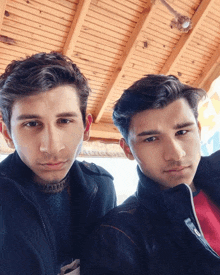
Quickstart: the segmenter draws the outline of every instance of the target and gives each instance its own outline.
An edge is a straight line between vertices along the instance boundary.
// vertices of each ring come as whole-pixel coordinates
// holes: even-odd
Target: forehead
[[[54,113],[54,114],[64,112],[72,111],[76,112],[80,112],[80,103],[78,95],[76,90],[74,87],[67,85],[63,86],[60,86],[45,92],[42,92],[38,94],[25,97],[15,102],[12,109],[12,117],[16,117],[22,113],[31,114],[37,114],[42,116],[47,115]]]
[[[197,124],[194,114],[188,103],[185,99],[179,99],[167,105],[166,107],[158,109],[151,109],[143,111],[134,115],[131,121],[129,131],[129,135],[133,134],[137,134],[142,131],[151,130],[156,130],[161,131],[169,129],[173,129],[176,125],[189,122],[193,122]]]

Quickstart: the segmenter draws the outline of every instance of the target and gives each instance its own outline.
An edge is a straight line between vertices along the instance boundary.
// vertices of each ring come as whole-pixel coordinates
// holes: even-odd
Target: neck
[[[50,182],[46,183],[36,182],[41,191],[45,193],[49,193],[53,194],[62,192],[69,184],[69,178],[67,175],[64,179],[57,183],[58,182]]]

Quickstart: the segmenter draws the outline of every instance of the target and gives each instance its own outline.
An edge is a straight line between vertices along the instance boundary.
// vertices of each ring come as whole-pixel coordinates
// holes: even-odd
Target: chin
[[[56,184],[60,182],[65,178],[66,174],[65,175],[58,177],[45,177],[45,178],[43,177],[35,176],[34,180],[38,183],[45,184]]]

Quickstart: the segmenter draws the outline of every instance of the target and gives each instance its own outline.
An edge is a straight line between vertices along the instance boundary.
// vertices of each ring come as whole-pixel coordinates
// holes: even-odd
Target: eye
[[[145,142],[153,142],[157,140],[157,137],[153,136],[151,137],[147,138],[146,137]]]
[[[71,120],[69,119],[64,118],[60,118],[58,121],[58,124],[67,124],[71,122]]]
[[[40,125],[39,122],[35,121],[30,121],[24,124],[26,127],[36,127]]]
[[[181,130],[177,132],[176,135],[184,135],[189,131],[185,130]]]

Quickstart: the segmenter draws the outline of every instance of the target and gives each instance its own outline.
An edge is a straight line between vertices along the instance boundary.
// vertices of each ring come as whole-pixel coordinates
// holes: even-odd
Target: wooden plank
[[[136,47],[136,51],[138,55],[138,53],[142,54],[140,53],[152,54],[157,56],[160,55],[164,57],[165,58],[169,56],[169,52],[168,50],[163,48],[162,46],[160,47],[158,46],[161,46],[156,43],[157,46],[153,46],[152,44],[148,44],[147,48],[143,48],[145,47],[143,46],[142,45],[144,45],[142,41],[142,44],[140,47],[138,44]]]
[[[162,63],[164,59],[164,63],[166,59],[165,60],[163,56],[158,57],[157,55],[153,55],[146,53],[135,52],[132,57],[133,60],[138,60],[143,62],[144,59],[146,59],[148,63],[149,62],[153,64],[155,63],[156,64],[162,64]]]
[[[17,26],[17,24],[23,28],[28,30],[29,27],[36,30],[34,31],[43,36],[46,34],[54,36],[55,35],[58,37],[66,37],[68,33],[66,31],[67,28],[62,27],[64,28],[62,30],[58,30],[58,29],[43,25],[40,22],[38,23],[16,15],[10,12],[8,17],[5,18],[4,23],[5,25],[15,27]]]
[[[154,25],[150,22],[146,30],[145,30],[142,32],[147,34],[145,35],[151,35],[151,36],[159,39],[163,39],[163,40],[168,42],[175,43],[175,40],[177,44],[178,40],[176,37],[168,37],[165,32],[162,32],[160,28],[156,28],[158,27]]]
[[[88,72],[86,71],[90,72],[90,75],[95,75],[98,74],[96,73],[101,74],[106,76],[106,78],[111,78],[112,72],[113,71],[106,70],[102,70],[99,68],[88,66],[84,66],[84,64],[79,64],[81,63],[77,62],[77,65],[80,69],[81,70],[85,72]]]
[[[7,5],[7,10],[9,13],[10,14],[16,15],[16,17],[20,17],[27,22],[27,25],[31,24],[32,24],[32,22],[39,24],[38,27],[45,26],[47,27],[44,29],[48,29],[53,28],[50,26],[53,26],[54,31],[52,32],[56,33],[56,30],[65,32],[70,25],[70,21],[66,26],[55,22],[51,22],[51,21],[47,19],[41,18],[39,16],[32,14],[31,16],[31,20],[30,20],[26,18],[30,18],[30,14],[28,12],[20,10],[18,10],[15,8]],[[29,21],[29,24],[28,23]]]
[[[199,7],[195,13],[192,19],[192,23],[193,27],[188,33],[183,33],[179,41],[173,50],[166,62],[160,73],[163,74],[170,74],[170,72],[177,62],[178,60],[183,54],[189,43],[193,38],[194,35],[197,31],[201,25],[204,19],[207,15],[209,11],[213,7],[215,0],[203,0]]]
[[[118,38],[112,37],[114,36],[109,36],[109,34],[101,32],[100,31],[99,29],[93,29],[88,27],[88,24],[87,26],[83,26],[82,29],[81,34],[80,32],[80,37],[88,39],[94,41],[98,41],[96,42],[102,41],[102,43],[108,43],[110,47],[114,48],[117,47],[125,47],[126,45],[126,41],[122,40]]]
[[[213,74],[215,78],[216,76],[216,75],[212,73],[216,72],[215,70],[219,71],[217,70],[219,69],[215,69],[219,66],[220,62],[220,44],[219,46],[216,50],[209,62],[207,64],[203,71],[195,82],[194,84],[196,87],[203,88],[208,91],[209,89],[210,84],[212,79],[213,79]]]
[[[192,48],[190,50],[190,47],[188,46],[185,51],[184,56],[179,57],[179,60],[189,57],[193,57],[198,59],[196,60],[200,60],[203,59],[207,61],[208,63],[209,57],[205,56],[207,55],[202,52],[203,53],[199,53],[199,50],[197,53],[196,49]],[[176,64],[178,63],[177,61]],[[174,65],[173,67],[175,67]]]
[[[63,49],[63,54],[69,56],[67,57],[71,57],[72,54],[77,41],[81,30],[84,23],[85,18],[88,12],[91,1],[92,0],[80,0],[78,4],[76,12],[74,18],[72,22],[68,36]]]
[[[42,36],[37,34],[37,33],[27,31],[23,29],[17,29],[17,25],[16,27],[11,27],[4,24],[2,27],[2,31],[5,31],[5,33],[9,32],[7,33],[19,34],[19,36],[24,37],[24,41],[27,39],[33,41],[40,41],[38,42],[42,43],[42,41],[49,46],[49,45],[53,45],[59,47],[64,43],[62,36],[60,40],[55,40],[51,38],[46,37],[42,37]]]
[[[216,48],[217,47],[212,44],[199,40],[194,38],[189,44],[191,46],[201,49],[206,52],[208,52],[212,51],[216,49]]]
[[[197,54],[202,57],[204,56],[205,57],[208,59],[211,58],[212,54],[213,51],[204,50],[202,49],[198,46],[196,47],[192,45],[188,44],[187,49],[189,52],[192,52]]]
[[[121,53],[122,55],[122,49],[121,51],[116,49],[111,49],[113,48],[108,47],[108,45],[103,45],[98,43],[92,42],[94,41],[89,41],[85,39],[79,38],[78,43],[77,41],[77,46],[80,48],[84,49],[88,51],[94,52],[98,52],[100,55],[104,55],[108,56],[112,58],[118,58],[119,60]]]
[[[116,53],[121,55],[124,47],[116,44],[97,37],[93,37],[92,35],[84,34],[84,35],[81,33],[78,39],[78,44],[79,42],[96,47],[100,47],[99,48],[112,53]]]
[[[21,30],[19,33],[15,30],[11,30],[14,32],[9,31],[5,31],[5,30],[3,27],[1,33],[6,36],[12,37],[16,42],[18,47],[19,46],[25,45],[25,48],[29,48],[29,50],[32,46],[41,47],[39,48],[46,50],[44,49],[51,50],[53,47],[53,49],[57,49],[63,46],[64,43],[60,42],[59,43],[57,42],[52,44],[48,44],[42,37],[42,40],[35,40],[37,39],[27,37],[22,35]]]
[[[122,12],[124,12],[126,13],[137,17],[137,21],[138,19],[138,18],[143,11],[144,8],[137,5],[126,0],[110,0],[112,1],[107,0],[101,1],[107,3],[111,6],[116,8],[117,9],[119,14]]]
[[[120,28],[120,25],[116,26],[109,24],[109,22],[107,21],[103,21],[99,20],[99,16],[98,18],[94,17],[91,17],[90,12],[87,16],[86,21],[90,22],[100,27],[104,27],[105,28],[105,32],[109,31],[109,30],[116,33],[120,34],[125,35],[128,37],[130,37],[131,33],[132,33],[133,29],[132,27],[128,26],[126,30],[122,28]]]
[[[70,22],[72,21],[73,17],[74,16],[65,14],[67,15],[61,13],[64,16],[60,16],[60,13],[60,12],[56,10],[50,9],[46,7],[45,8],[43,4],[39,5],[36,5],[36,8],[29,6],[26,1],[22,2],[22,3],[11,1],[8,0],[7,5],[7,7],[12,7],[17,10],[17,13],[20,13],[20,11],[24,11],[28,13],[29,15],[27,18],[30,18],[30,15],[32,20],[33,16],[37,16],[43,22],[49,22],[51,23],[46,23],[50,26],[55,23],[58,24],[66,26],[70,26]]]
[[[121,59],[119,61],[115,71],[103,97],[102,101],[100,103],[96,113],[96,117],[95,122],[99,122],[110,99],[111,94],[112,94],[115,87],[119,82],[123,74],[128,63],[129,63],[132,56],[135,51],[136,44],[138,40],[142,37],[142,30],[145,29],[149,22],[152,17],[152,15],[155,11],[157,7],[157,5],[153,5],[151,8],[150,4],[144,11],[141,16],[131,36],[130,37],[128,42]]]
[[[6,6],[7,0],[0,0],[0,30],[1,30],[4,17]]]
[[[124,6],[116,5],[115,4],[113,1],[105,0],[100,0],[98,1],[92,1],[98,8],[102,8],[104,10],[111,12],[111,13],[119,16],[128,20],[133,20],[131,21],[136,22],[138,21],[139,13],[134,9],[132,14],[126,10],[125,11]],[[139,12],[141,13],[142,11],[140,10]]]
[[[24,56],[31,55],[37,52],[39,52],[39,50],[35,50],[31,49],[30,50],[26,49],[24,49],[18,45],[7,45],[2,43],[0,46],[2,50],[3,51],[9,54],[10,55],[13,51],[14,56],[15,55],[18,56],[18,59],[21,55],[22,57]],[[8,51],[6,51],[7,49]],[[7,52],[9,51],[9,53]]]
[[[116,14],[105,9],[98,7],[97,5],[91,4],[90,7],[90,13],[91,17],[99,18],[102,21],[107,21],[113,25],[117,25],[116,26],[120,25],[120,27],[128,25],[133,28],[135,27],[135,22],[126,18],[125,18],[118,14]]]
[[[14,40],[15,38],[16,42],[16,46],[21,48],[26,49],[35,53],[38,52],[46,52],[55,51],[59,51],[62,49],[51,45],[50,46],[49,48],[47,44],[43,45],[39,42],[35,41],[31,41],[30,39],[25,39],[25,40],[30,42],[31,43],[25,42],[24,41],[22,36],[22,40],[20,36],[13,34],[11,34]],[[3,32],[3,35],[9,34]]]
[[[29,25],[25,25],[17,21],[15,22],[16,21],[6,19],[5,21],[4,19],[4,26],[10,27],[15,29],[16,28],[19,33],[19,30],[24,30],[29,33],[33,35],[33,34],[38,36],[40,37],[47,38],[52,40],[59,41],[60,41],[62,37],[62,39],[65,39],[66,35],[66,33],[62,33],[62,35],[52,33],[47,31],[42,31],[44,30],[34,27],[33,27],[31,23]]]
[[[172,49],[175,44],[170,41],[165,41],[162,39],[154,37],[152,37],[149,35],[144,35],[143,39],[139,41],[138,42],[137,46],[140,47],[144,48],[144,42],[147,42],[147,48],[146,46],[145,50],[149,50],[148,49],[149,46],[154,48],[161,49],[162,49],[168,52]]]
[[[92,60],[86,59],[82,57],[76,53],[73,55],[72,55],[71,59],[80,67],[81,65],[85,65],[85,66],[87,65],[93,68],[98,68],[102,69],[106,71],[108,70],[110,71],[114,71],[114,70],[113,66],[110,66],[105,64],[101,64],[96,60]]]
[[[109,39],[114,38],[116,38],[122,41],[128,42],[127,41],[129,38],[129,36],[121,33],[118,33],[112,30],[108,29],[106,31],[106,28],[100,24],[100,21],[99,23],[97,19],[97,21],[99,24],[96,24],[93,22],[88,21],[86,17],[85,22],[85,27],[91,29],[98,31],[99,31],[100,34],[108,34],[109,38]]]
[[[83,58],[89,59],[90,61],[94,61],[100,64],[102,64],[108,66],[116,66],[117,62],[117,59],[115,59],[115,60],[109,57],[103,56],[96,53],[89,52],[85,52],[87,51],[85,50],[77,47],[75,48],[76,52],[74,50],[74,54],[76,53],[77,56]]]
[[[212,37],[212,39],[211,39],[204,34],[203,32],[198,30],[198,32],[194,35],[194,39],[196,39],[205,43],[208,43],[213,46],[214,46],[215,48],[218,43],[219,39],[216,37]]]
[[[112,66],[117,64],[117,60],[113,60],[104,56],[100,56],[96,53],[94,56],[92,53],[87,52],[84,50],[76,47],[75,52],[74,50],[73,56],[75,56],[83,59],[84,58],[85,58],[91,62],[96,62],[100,64],[102,64],[108,66]]]
[[[74,4],[76,8],[77,5],[78,0],[77,2],[77,0],[75,1],[63,0],[50,0],[50,2],[57,4],[70,9],[73,9]]]
[[[219,27],[215,26],[210,24],[208,28],[206,22],[202,22],[204,23],[202,24],[201,25],[203,31],[215,36],[219,37],[220,31],[219,32]]]
[[[43,3],[43,8],[45,13],[46,12],[50,14],[53,14],[54,11],[52,10],[56,10],[56,16],[61,17],[63,17],[64,14],[70,15],[72,16],[74,10],[75,12],[77,4],[69,2],[64,0],[55,2],[47,0],[28,0],[30,6],[32,6],[37,9],[41,9]]]
[[[185,66],[185,67],[189,66],[187,67],[192,67],[196,69],[200,69],[199,70],[204,68],[205,64],[204,66],[204,63],[198,61],[194,62],[196,61],[191,61],[187,59],[188,60],[179,60],[178,64],[181,66]]]

